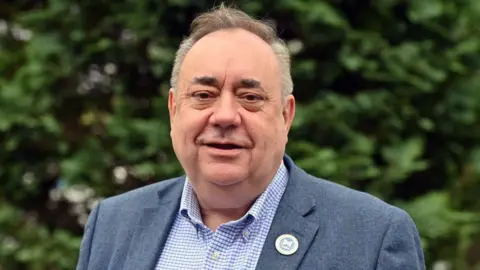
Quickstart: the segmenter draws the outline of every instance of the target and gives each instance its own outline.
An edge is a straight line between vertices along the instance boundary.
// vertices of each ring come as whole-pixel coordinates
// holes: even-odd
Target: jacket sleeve
[[[99,210],[100,205],[99,205],[93,209],[88,218],[87,224],[84,229],[84,234],[82,240],[79,254],[79,258],[77,263],[76,270],[87,270],[90,258],[91,249],[91,245],[94,237],[95,227]]]
[[[404,210],[395,209],[391,222],[384,236],[380,250],[376,270],[424,270],[426,269],[423,252],[418,231],[411,217]]]

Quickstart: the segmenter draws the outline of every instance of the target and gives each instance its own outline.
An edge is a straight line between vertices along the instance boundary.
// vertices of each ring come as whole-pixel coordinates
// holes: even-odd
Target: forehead
[[[245,30],[239,29],[229,29],[214,32],[207,35],[195,43],[184,59],[180,72],[180,81],[186,83],[196,77],[207,76],[215,77],[218,81],[226,83],[234,83],[237,81],[245,79],[254,79],[260,81],[264,86],[274,89],[278,87],[280,82],[278,62],[276,57],[270,45],[257,36]]]

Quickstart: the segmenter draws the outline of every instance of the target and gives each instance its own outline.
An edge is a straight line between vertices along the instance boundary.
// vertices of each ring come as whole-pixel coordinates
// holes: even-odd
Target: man
[[[191,35],[180,45],[173,68],[168,105],[170,114],[172,143],[179,161],[186,172],[186,176],[159,182],[103,201],[92,212],[85,230],[77,270],[129,269],[387,269],[391,270],[426,269],[417,229],[408,214],[369,195],[309,175],[295,165],[285,153],[289,130],[295,115],[295,102],[292,92],[293,86],[290,75],[290,60],[287,48],[271,27],[248,16],[243,12],[223,6],[200,16],[193,22]]]

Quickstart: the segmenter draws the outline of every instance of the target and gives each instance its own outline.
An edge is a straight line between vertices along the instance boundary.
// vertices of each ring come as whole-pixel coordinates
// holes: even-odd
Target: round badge
[[[277,251],[283,255],[291,255],[295,253],[298,249],[299,245],[298,240],[293,235],[287,234],[283,234],[276,239],[275,246],[277,250]]]

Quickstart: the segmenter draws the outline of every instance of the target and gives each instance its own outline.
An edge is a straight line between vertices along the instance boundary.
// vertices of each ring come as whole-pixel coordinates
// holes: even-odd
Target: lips
[[[239,145],[231,143],[207,143],[209,144],[205,144],[210,147],[219,149],[224,150],[228,150],[239,149],[244,148]]]

